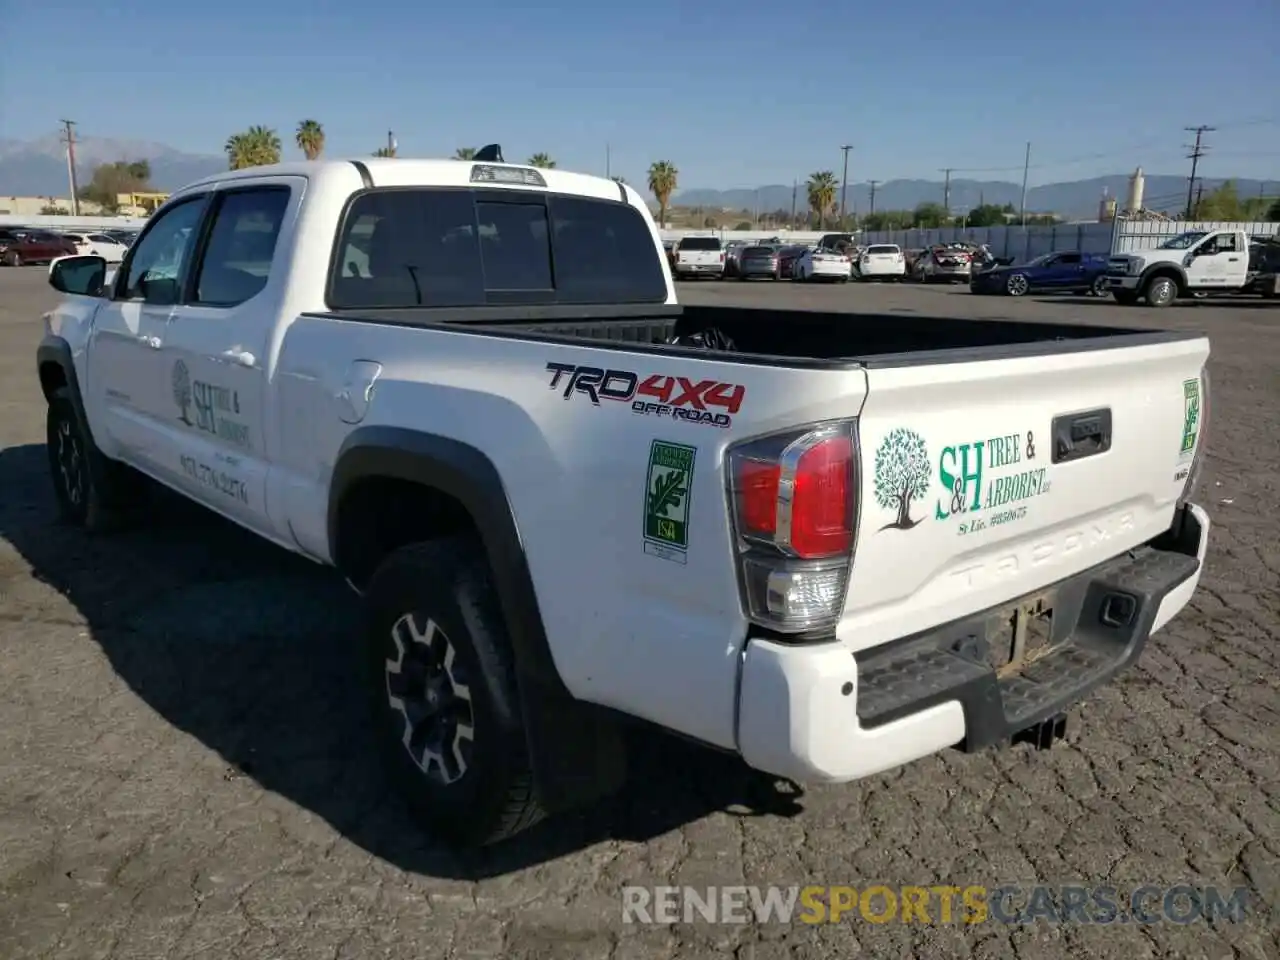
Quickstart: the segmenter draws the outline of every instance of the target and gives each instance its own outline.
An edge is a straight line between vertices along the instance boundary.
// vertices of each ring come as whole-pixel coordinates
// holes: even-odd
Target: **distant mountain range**
[[[1027,188],[1027,212],[1052,213],[1068,219],[1096,219],[1104,190],[1124,209],[1129,193],[1129,174],[1117,174],[1077,181],[1061,182]],[[670,203],[683,207],[761,211],[791,210],[793,189],[790,185],[769,185],[754,189],[711,190],[695,189],[676,192]],[[1020,206],[1021,184],[1012,182],[951,179],[948,199],[952,212],[968,211],[981,203]],[[943,203],[947,191],[942,181],[912,180],[893,180],[877,184],[875,195],[875,210],[910,210],[924,202]],[[1144,207],[1163,212],[1173,212],[1186,208],[1187,179],[1182,176],[1144,174]],[[870,210],[870,184],[849,182],[845,201],[847,209],[864,214]],[[1275,195],[1280,182],[1235,179],[1240,196]],[[807,209],[806,187],[802,181],[795,190],[796,210]],[[1224,179],[1203,179],[1205,192],[1220,186]]]
[[[188,154],[159,143],[88,137],[77,141],[77,169],[80,184],[87,184],[97,164],[122,160],[147,160],[151,165],[153,186],[168,191],[227,168],[223,156]],[[0,196],[65,196],[69,193],[65,149],[57,133],[30,141],[0,140]],[[1129,174],[1116,174],[1091,179],[1034,186],[1028,189],[1027,211],[1051,213],[1070,219],[1094,219],[1104,190],[1123,207],[1129,190]],[[792,186],[767,184],[756,189],[691,189],[679,191],[672,197],[672,205],[739,210],[791,210]],[[953,179],[950,184],[950,206],[956,213],[981,204],[1020,204],[1020,183]],[[944,183],[937,181],[903,179],[877,184],[875,199],[876,210],[911,209],[924,202],[944,202]],[[1184,207],[1187,182],[1184,176],[1147,174],[1145,178],[1145,205],[1151,209],[1174,211]],[[846,206],[863,214],[870,209],[870,184],[849,183]],[[1237,179],[1240,196],[1272,195],[1280,184]],[[803,182],[796,189],[797,209],[807,207]],[[1222,179],[1205,179],[1205,191],[1220,185]]]

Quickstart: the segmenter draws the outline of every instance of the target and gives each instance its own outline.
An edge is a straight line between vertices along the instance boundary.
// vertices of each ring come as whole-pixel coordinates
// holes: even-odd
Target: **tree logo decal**
[[[172,382],[173,398],[180,410],[180,421],[189,426],[193,425],[187,414],[193,398],[190,374],[185,362],[178,360],[173,367]]]
[[[885,509],[896,511],[895,519],[880,529],[910,529],[919,523],[920,519],[911,519],[910,508],[913,500],[924,497],[929,487],[930,463],[924,438],[913,431],[903,428],[895,428],[888,433],[876,452],[874,472],[874,492],[877,503]]]

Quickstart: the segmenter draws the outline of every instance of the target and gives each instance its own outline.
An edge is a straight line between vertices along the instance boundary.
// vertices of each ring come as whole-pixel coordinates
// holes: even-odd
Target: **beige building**
[[[27,216],[71,215],[74,211],[70,197],[44,196],[40,197],[0,196],[0,215]],[[147,217],[170,196],[164,192],[134,192],[119,194],[117,198],[118,216]],[[81,200],[79,213],[83,216],[96,216],[105,215],[100,205],[86,200]]]
[[[60,213],[71,214],[73,209],[70,197],[41,197],[0,196],[0,215],[25,216],[43,216]],[[80,214],[86,216],[101,215],[100,205],[81,200],[80,205]]]

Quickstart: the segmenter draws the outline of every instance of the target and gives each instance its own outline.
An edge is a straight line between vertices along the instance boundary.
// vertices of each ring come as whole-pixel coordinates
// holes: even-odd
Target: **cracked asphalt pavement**
[[[42,268],[0,269],[0,902],[0,957],[120,960],[281,958],[486,957],[623,960],[735,956],[741,960],[868,957],[971,958],[1276,958],[1280,948],[1280,700],[1277,653],[1280,580],[1280,309],[1260,303],[1194,304],[1150,312],[1082,298],[983,299],[956,288],[682,284],[686,301],[792,304],[883,313],[1047,317],[1208,330],[1213,339],[1209,456],[1201,499],[1215,520],[1209,566],[1191,606],[1151,643],[1138,666],[1073,710],[1066,742],[1045,753],[1024,746],[972,756],[949,752],[863,782],[787,796],[720,756],[652,734],[635,734],[632,783],[624,795],[598,808],[548,824],[509,847],[461,859],[437,849],[415,829],[374,765],[353,673],[352,600],[338,580],[186,504],[159,502],[150,527],[99,541],[57,525],[45,467],[43,405],[33,367],[41,313],[54,302]],[[952,924],[623,924],[623,885],[974,884],[1242,885],[1250,891],[1245,921],[1156,925]]]

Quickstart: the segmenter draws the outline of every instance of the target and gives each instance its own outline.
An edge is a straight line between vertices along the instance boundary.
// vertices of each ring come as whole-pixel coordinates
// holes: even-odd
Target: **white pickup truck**
[[[100,257],[72,256],[52,264],[50,283],[65,296],[48,315],[36,365],[48,409],[48,465],[66,519],[94,531],[124,517],[148,476],[286,549],[337,569],[364,599],[367,683],[391,771],[429,827],[461,844],[493,843],[550,814],[608,795],[624,782],[621,720],[635,717],[739,756],[755,769],[800,782],[849,782],[960,744],[967,751],[1029,738],[1046,747],[1062,734],[1064,711],[1125,667],[1194,594],[1204,560],[1210,519],[1189,501],[1204,452],[1209,341],[1198,335],[1086,326],[678,306],[658,234],[639,194],[613,180],[504,164],[494,149],[480,161],[381,160],[292,163],[219,174],[178,191],[156,212],[114,276]]]
[[[1165,307],[1181,297],[1241,291],[1249,284],[1250,237],[1241,230],[1196,230],[1179,234],[1152,248],[1137,249],[1111,256],[1103,280],[1119,304],[1132,305],[1143,299],[1150,307]]]

